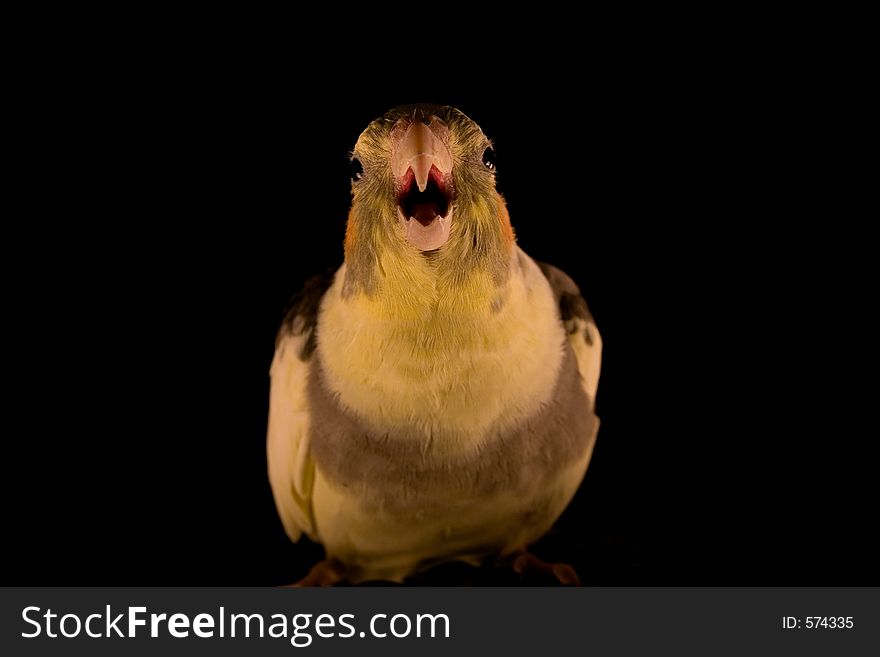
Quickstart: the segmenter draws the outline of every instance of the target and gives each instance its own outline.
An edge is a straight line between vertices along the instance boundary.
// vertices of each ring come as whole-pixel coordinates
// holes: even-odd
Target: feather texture
[[[592,411],[600,365],[601,339],[589,314],[563,307],[581,298],[573,281],[556,269],[540,268],[518,248],[511,285],[501,312],[482,316],[487,324],[470,336],[452,337],[449,351],[422,337],[423,348],[441,349],[442,359],[412,348],[413,335],[392,324],[383,330],[374,308],[342,299],[343,267],[322,300],[317,325],[307,327],[305,315],[288,324],[273,365],[269,447],[270,476],[279,512],[292,539],[304,532],[349,566],[350,579],[399,579],[433,563],[454,558],[476,563],[488,555],[505,553],[537,539],[546,532],[571,499],[586,470],[599,424]],[[317,330],[318,350],[304,361],[296,357],[310,332]],[[340,369],[331,375],[326,363],[330,354],[338,354]],[[493,333],[498,347],[492,353],[492,341],[474,337]],[[413,363],[427,360],[434,365],[427,371]],[[475,328],[464,321],[459,328],[465,334]],[[516,332],[525,342],[513,339]]]

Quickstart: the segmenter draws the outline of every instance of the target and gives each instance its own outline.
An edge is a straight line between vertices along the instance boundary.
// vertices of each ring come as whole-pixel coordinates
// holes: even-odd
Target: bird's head
[[[346,232],[345,251],[347,271],[344,292],[374,294],[393,274],[402,272],[411,279],[429,275],[460,280],[476,272],[485,272],[498,283],[504,281],[514,241],[506,206],[496,188],[492,144],[475,122],[453,107],[417,105],[396,108],[370,124],[361,134],[351,154],[353,200]]]

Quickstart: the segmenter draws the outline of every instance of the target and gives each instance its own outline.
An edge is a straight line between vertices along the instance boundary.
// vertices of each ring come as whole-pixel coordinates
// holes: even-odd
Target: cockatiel
[[[554,267],[536,263],[517,246],[505,202],[496,189],[491,144],[476,123],[455,108],[419,105],[395,109],[368,125],[351,154],[353,199],[346,230],[343,265],[327,280],[313,279],[295,300],[279,333],[272,367],[267,449],[270,482],[282,524],[295,542],[304,534],[324,546],[327,556],[301,583],[327,584],[383,579],[397,581],[443,561],[460,560],[474,564],[509,556],[519,572],[532,566],[552,568],[529,555],[525,548],[547,532],[571,500],[589,464],[598,429],[594,408],[602,348],[601,337],[573,280]],[[566,584],[578,579],[571,569],[557,565],[551,571]]]

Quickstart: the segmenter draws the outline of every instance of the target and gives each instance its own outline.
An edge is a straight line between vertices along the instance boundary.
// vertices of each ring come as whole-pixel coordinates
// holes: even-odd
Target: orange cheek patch
[[[514,241],[514,232],[510,220],[509,214],[503,199],[499,197],[498,204],[498,218],[501,224],[504,243],[507,248],[512,248]]]

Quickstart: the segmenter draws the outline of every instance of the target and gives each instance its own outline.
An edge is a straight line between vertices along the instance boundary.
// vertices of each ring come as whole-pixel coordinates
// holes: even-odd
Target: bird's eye
[[[495,170],[495,164],[496,158],[494,148],[490,146],[485,149],[483,154],[482,159],[484,165],[488,170],[493,171]]]
[[[350,174],[352,182],[356,182],[362,178],[363,174],[363,167],[360,161],[357,157],[353,157],[350,162]]]

